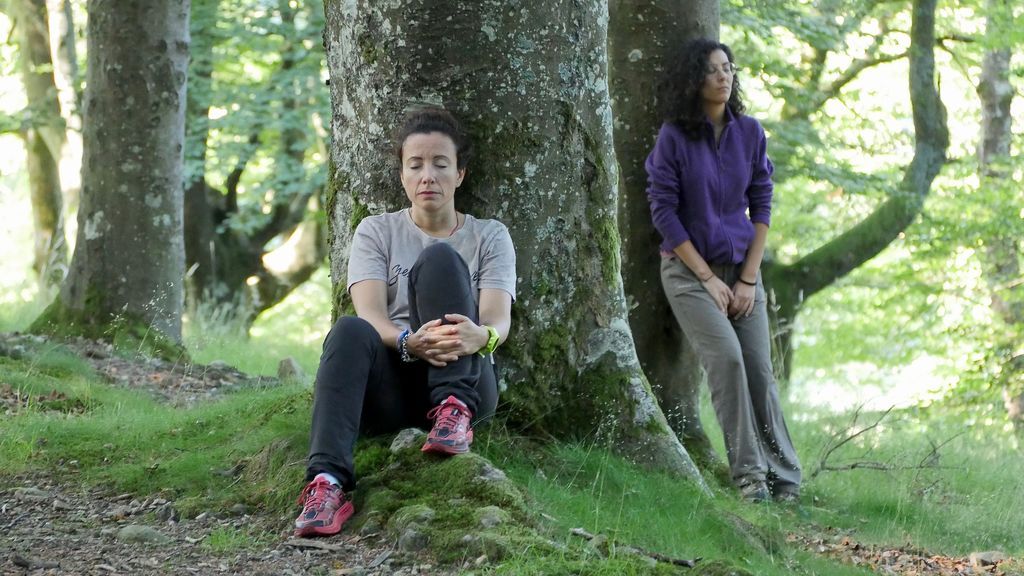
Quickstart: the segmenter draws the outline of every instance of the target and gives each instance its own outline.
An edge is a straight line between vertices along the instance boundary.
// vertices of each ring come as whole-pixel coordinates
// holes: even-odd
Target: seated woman
[[[411,113],[395,136],[395,152],[400,164],[400,178],[411,206],[402,210],[365,218],[356,228],[349,258],[347,285],[357,316],[340,318],[326,338],[316,379],[307,474],[308,483],[299,499],[304,508],[295,522],[296,536],[336,535],[355,511],[348,496],[355,484],[353,449],[359,433],[381,434],[412,426],[432,428],[421,450],[441,454],[467,453],[473,438],[472,425],[492,415],[497,404],[497,383],[491,354],[508,335],[516,283],[515,252],[507,228],[498,221],[478,219],[456,211],[453,198],[465,175],[470,153],[470,142],[453,116],[441,108],[427,108]]]
[[[706,370],[713,404],[724,435],[732,478],[746,500],[758,502],[769,498],[790,502],[798,498],[801,480],[800,464],[785,423],[772,370],[766,299],[760,271],[770,221],[773,167],[767,156],[765,133],[758,121],[744,113],[736,67],[728,47],[711,39],[697,39],[687,44],[665,78],[661,102],[664,121],[646,164],[649,186],[647,191],[654,226],[663,237],[661,273],[663,286],[673,312]]]

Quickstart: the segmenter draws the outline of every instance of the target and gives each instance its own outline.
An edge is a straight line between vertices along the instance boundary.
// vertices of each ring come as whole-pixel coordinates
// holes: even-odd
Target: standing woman
[[[649,185],[647,191],[654,226],[663,237],[661,272],[662,284],[676,319],[695,348],[708,377],[713,404],[724,435],[732,479],[745,499],[756,502],[766,500],[797,501],[801,482],[800,465],[784,421],[772,368],[766,301],[760,270],[770,221],[773,167],[767,156],[764,130],[756,119],[746,116],[732,54],[728,46],[707,38],[688,42],[663,81],[661,99],[663,124],[646,163]]]
[[[354,233],[346,283],[357,315],[338,319],[325,341],[316,379],[306,486],[299,499],[304,509],[295,522],[296,536],[332,535],[338,532],[355,511],[348,497],[355,485],[353,451],[358,433],[381,434],[412,426],[432,428],[421,450],[441,454],[467,453],[473,438],[472,425],[494,414],[498,394],[492,354],[509,333],[516,280],[514,247],[506,227],[498,221],[478,219],[455,210],[454,195],[464,178],[470,154],[470,141],[451,114],[440,108],[425,108],[410,114],[395,136],[395,153],[400,164],[399,175],[411,206],[399,211],[364,218]]]

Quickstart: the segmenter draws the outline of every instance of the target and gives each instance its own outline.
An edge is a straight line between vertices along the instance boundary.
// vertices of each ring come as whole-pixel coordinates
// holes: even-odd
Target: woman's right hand
[[[715,274],[711,274],[710,278],[701,282],[702,286],[711,296],[719,310],[724,314],[726,314],[733,297],[731,289]]]

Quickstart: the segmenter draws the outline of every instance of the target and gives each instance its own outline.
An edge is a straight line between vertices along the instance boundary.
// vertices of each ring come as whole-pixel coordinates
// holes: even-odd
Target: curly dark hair
[[[677,124],[690,140],[699,138],[706,118],[701,93],[707,70],[710,54],[716,50],[722,50],[730,62],[734,62],[733,54],[728,46],[716,40],[704,38],[696,38],[684,44],[678,54],[669,64],[659,86],[659,111],[664,121]],[[738,116],[745,112],[738,75],[734,75],[731,94],[727,104],[732,113]]]
[[[400,164],[402,160],[403,147],[407,138],[414,134],[428,134],[434,132],[443,134],[452,139],[456,149],[456,165],[459,170],[464,169],[472,155],[472,143],[456,118],[449,112],[443,108],[432,106],[425,106],[413,110],[408,113],[399,127],[394,133],[393,139],[394,153]]]

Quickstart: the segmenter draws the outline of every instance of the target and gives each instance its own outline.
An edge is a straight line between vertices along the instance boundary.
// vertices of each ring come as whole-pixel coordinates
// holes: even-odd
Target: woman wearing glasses
[[[698,353],[707,375],[714,408],[724,434],[732,478],[745,500],[760,502],[771,497],[778,501],[797,501],[801,479],[800,465],[784,421],[772,369],[766,301],[760,270],[770,221],[773,165],[767,157],[765,132],[757,120],[746,115],[732,54],[728,46],[707,38],[689,42],[667,72],[661,88],[660,105],[664,122],[646,164],[649,185],[647,191],[654,226],[662,236],[661,281],[678,323]]]

